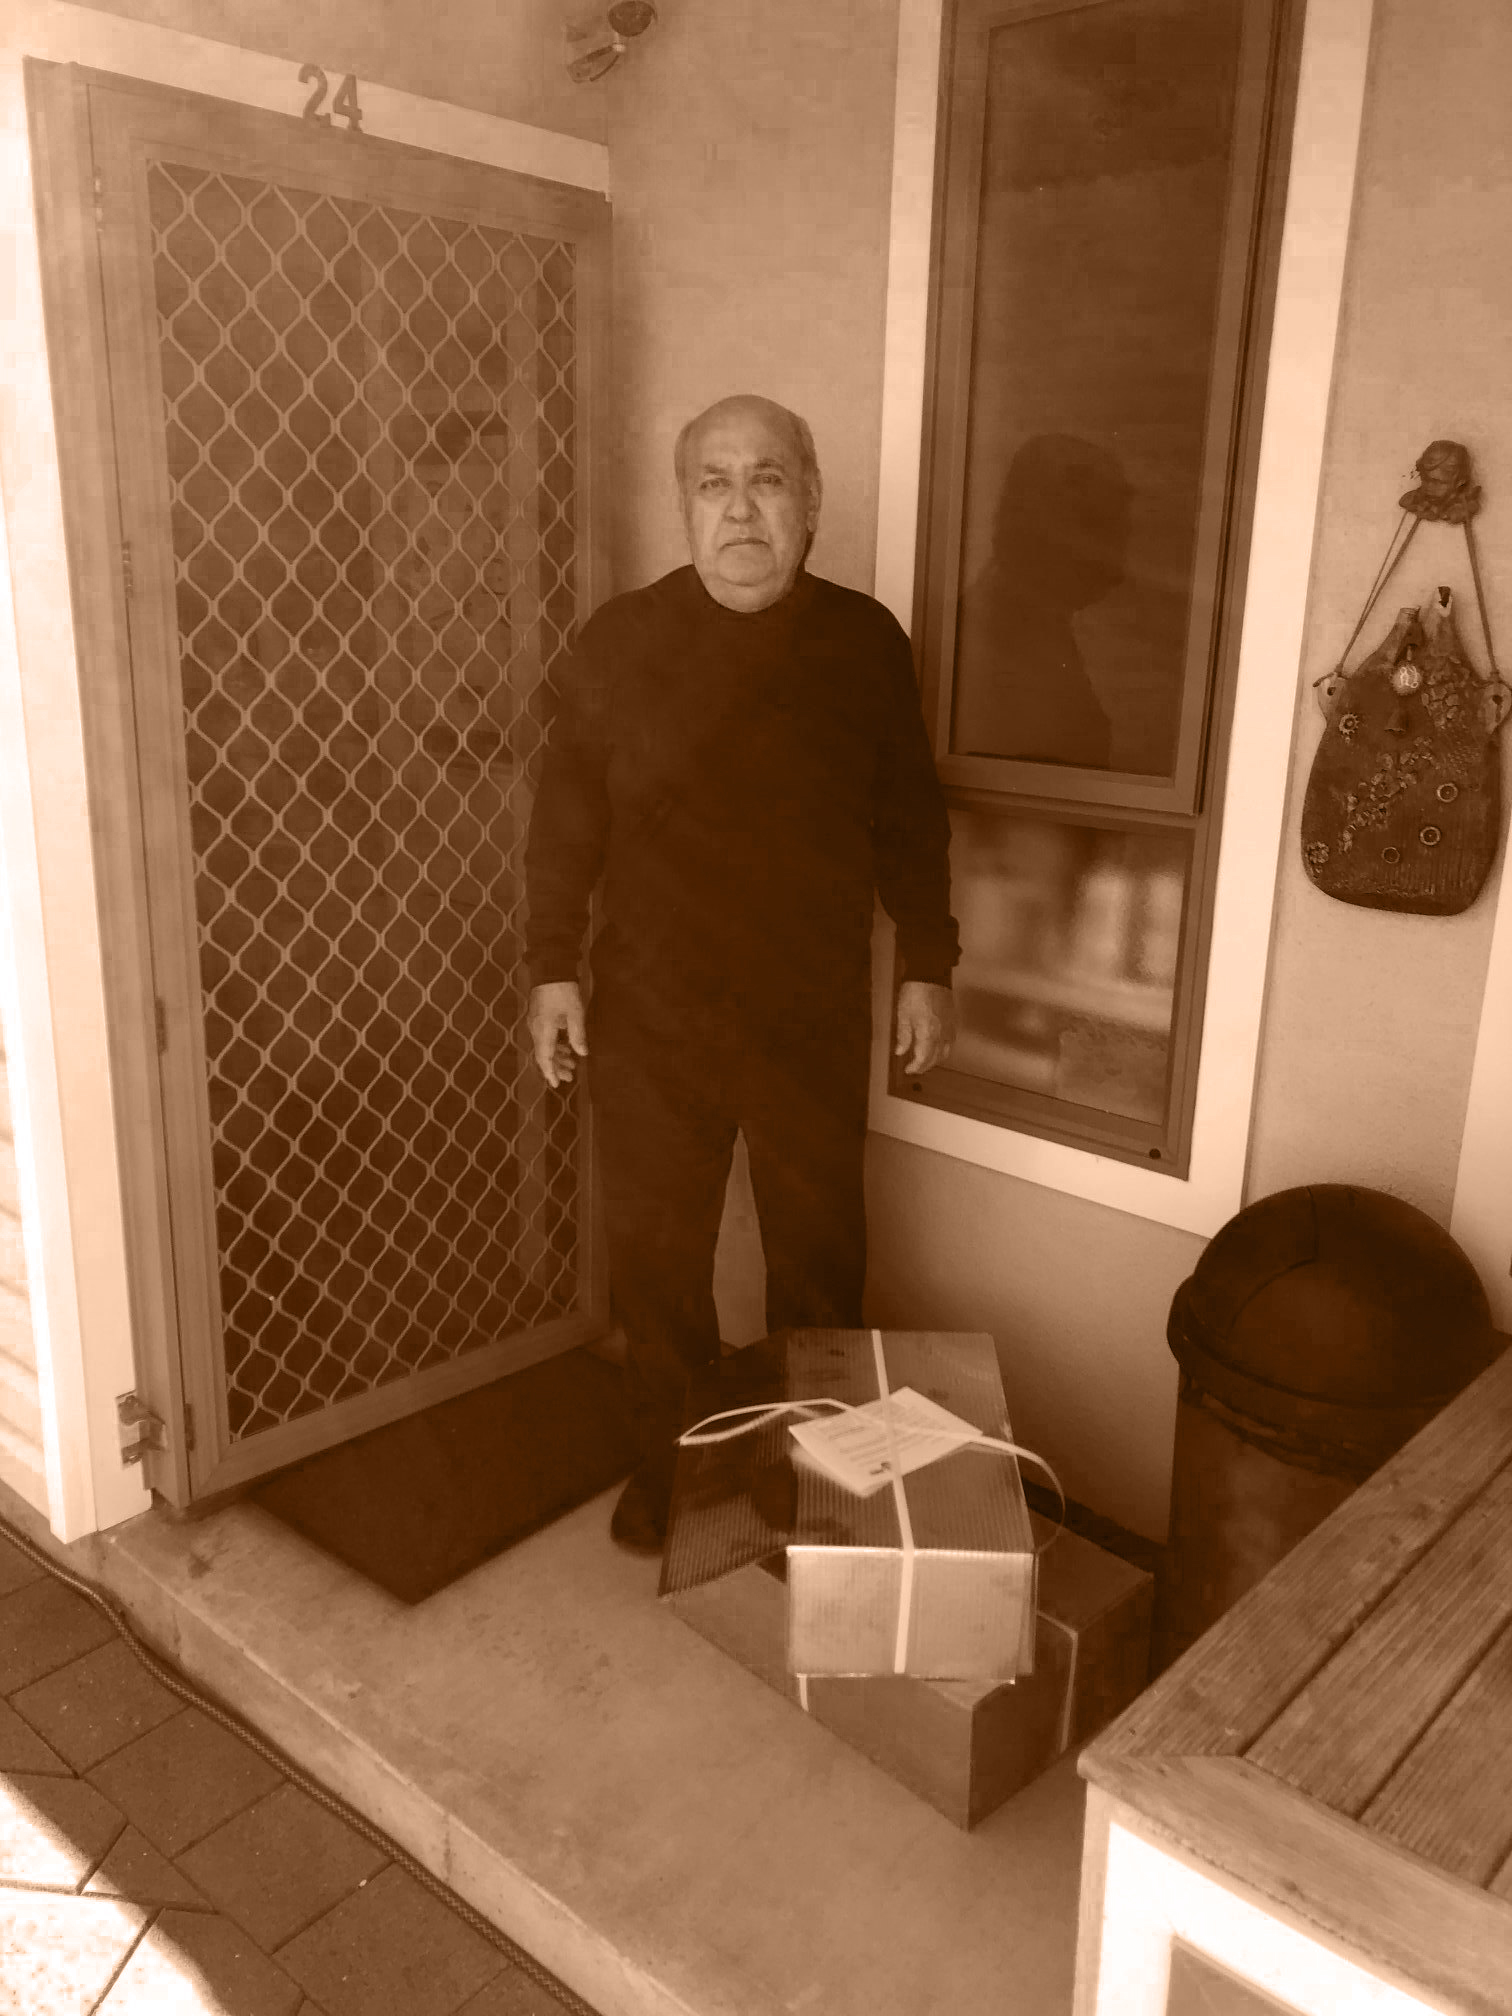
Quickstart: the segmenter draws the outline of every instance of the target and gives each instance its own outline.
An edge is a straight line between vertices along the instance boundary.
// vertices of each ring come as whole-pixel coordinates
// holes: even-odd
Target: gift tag
[[[839,1485],[857,1495],[868,1496],[886,1486],[893,1474],[890,1446],[896,1445],[898,1472],[905,1475],[954,1452],[969,1442],[983,1439],[982,1431],[910,1388],[906,1388],[842,1413],[792,1425],[789,1432],[810,1462]]]

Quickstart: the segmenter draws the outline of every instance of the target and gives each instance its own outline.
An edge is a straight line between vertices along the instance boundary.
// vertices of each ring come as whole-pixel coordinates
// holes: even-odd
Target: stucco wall
[[[1296,748],[1252,1146],[1251,1195],[1309,1180],[1356,1180],[1397,1193],[1448,1223],[1493,919],[1495,883],[1458,919],[1411,919],[1342,906],[1320,895],[1306,879],[1294,840],[1310,761],[1322,724],[1309,690],[1345,645],[1378,564],[1416,457],[1433,437],[1457,438],[1472,447],[1486,496],[1477,531],[1492,621],[1504,658],[1512,641],[1512,274],[1503,251],[1512,236],[1512,145],[1506,113],[1506,81],[1512,77],[1512,11],[1499,0],[1378,0],[1357,209],[1343,313],[1298,714]],[[1455,587],[1462,635],[1478,665],[1485,661],[1462,536],[1450,527],[1424,527],[1355,653],[1378,643],[1397,607],[1422,601],[1440,581]]]
[[[1419,450],[1436,434],[1462,437],[1477,451],[1489,496],[1482,529],[1488,590],[1512,637],[1512,556],[1502,554],[1512,516],[1512,384],[1505,369],[1512,280],[1499,253],[1512,230],[1503,80],[1512,73],[1512,15],[1499,0],[1379,0],[1305,655],[1299,670],[1296,757],[1261,1061],[1248,1196],[1310,1180],[1355,1180],[1395,1190],[1447,1221],[1489,940],[1491,893],[1462,919],[1423,923],[1346,909],[1313,892],[1296,861],[1296,812],[1318,726],[1309,688],[1348,635]],[[830,482],[815,570],[866,586],[870,561],[896,5],[887,0],[814,8],[781,1],[735,18],[668,7],[655,45],[611,84],[610,129],[618,235],[616,559],[621,586],[645,579],[681,557],[665,460],[676,421],[716,393],[747,382],[811,413]],[[870,1317],[885,1323],[987,1327],[998,1337],[1016,1429],[1054,1459],[1074,1494],[1153,1536],[1164,1531],[1176,1381],[1163,1336],[1171,1294],[1202,1251],[1201,1239],[874,1135],[869,1148]],[[1463,558],[1445,533],[1425,531],[1390,605],[1463,577]],[[726,1226],[725,1280],[740,1273]]]
[[[1154,1538],[1164,1535],[1176,1377],[1163,1339],[1170,1298],[1203,1247],[1192,1235],[875,1134],[871,1135],[867,1168],[870,1253],[868,1316],[886,1326],[987,1330],[996,1337],[1015,1436],[1051,1461],[1069,1495]]]
[[[662,24],[607,81],[615,252],[615,406],[614,561],[617,586],[635,586],[686,560],[671,472],[671,447],[680,423],[717,397],[738,389],[763,393],[806,414],[814,428],[826,486],[823,518],[811,564],[817,573],[869,590],[874,553],[896,40],[896,0],[772,0],[757,9],[677,2],[664,8]]]

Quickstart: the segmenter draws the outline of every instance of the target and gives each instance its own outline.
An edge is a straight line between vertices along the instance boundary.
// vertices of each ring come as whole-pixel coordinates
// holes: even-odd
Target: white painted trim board
[[[1441,2016],[1440,2009],[1388,1981],[1361,1960],[1307,1936],[1245,1895],[1116,1822],[1110,1824],[1095,2016],[1163,2016],[1167,2006],[1172,1942],[1177,1940],[1302,2016]]]
[[[300,66],[286,59],[58,0],[21,0],[8,32],[0,28],[0,50],[62,63],[75,63],[171,88],[201,92],[254,108],[299,115],[311,91],[297,79]],[[609,190],[609,157],[606,145],[384,86],[358,76],[363,134],[607,194]]]
[[[1488,1294],[1494,1323],[1503,1331],[1512,1331],[1512,879],[1503,860],[1449,1229],[1477,1270]]]

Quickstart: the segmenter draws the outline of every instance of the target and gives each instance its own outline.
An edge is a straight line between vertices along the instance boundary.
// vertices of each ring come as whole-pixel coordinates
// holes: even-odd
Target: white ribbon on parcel
[[[913,1595],[916,1552],[892,1407],[888,1404],[890,1393],[880,1330],[873,1329],[871,1335],[884,1423],[888,1440],[890,1480],[900,1531],[902,1566],[897,1633],[895,1642],[894,1673],[906,1673]]]
[[[890,1389],[880,1328],[871,1330],[879,1399],[859,1407],[833,1399],[763,1403],[729,1409],[706,1418],[679,1436],[682,1445],[698,1446],[740,1437],[787,1415],[797,1415],[803,1425],[789,1429],[801,1448],[844,1484],[834,1466],[824,1464],[819,1437],[839,1419],[867,1416],[874,1432],[879,1423],[885,1438],[885,1455],[875,1454],[865,1488],[891,1487],[900,1534],[901,1578],[893,1672],[906,1675],[912,1618],[917,1550],[905,1489],[906,1472],[961,1449],[976,1449],[1032,1462],[1047,1475],[1061,1505],[1056,1530],[1035,1552],[1038,1556],[1054,1541],[1064,1523],[1066,1497],[1052,1468],[1042,1457],[1014,1442],[991,1436],[906,1389],[896,1397]],[[909,1403],[905,1421],[907,1454],[899,1430],[900,1403]],[[807,1710],[807,1675],[797,1675],[800,1703]],[[918,1409],[935,1418],[920,1423]]]

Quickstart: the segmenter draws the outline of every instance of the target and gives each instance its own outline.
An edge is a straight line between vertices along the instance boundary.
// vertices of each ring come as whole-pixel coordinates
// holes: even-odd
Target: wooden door
[[[217,1491],[573,1343],[603,1324],[602,1272],[591,1223],[587,1107],[539,1085],[523,1035],[522,853],[553,671],[595,594],[607,205],[597,196],[216,101],[91,75],[84,79],[97,206],[103,320],[125,561],[137,805],[159,1055],[163,1189],[173,1277],[163,1298],[188,1414],[187,1496]]]

